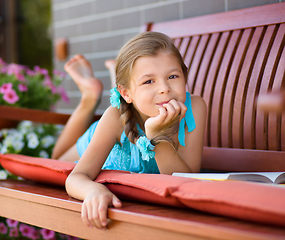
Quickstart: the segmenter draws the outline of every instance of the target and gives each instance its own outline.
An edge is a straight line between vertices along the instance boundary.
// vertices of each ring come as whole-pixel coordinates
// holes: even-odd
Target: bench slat
[[[254,7],[246,9],[238,10],[227,12],[208,15],[191,18],[191,22],[189,19],[184,19],[173,21],[152,24],[148,24],[144,29],[148,28],[150,32],[151,31],[155,31],[162,32],[173,38],[205,34],[224,31],[230,31],[238,29],[250,28],[259,26],[275,24],[285,22],[285,5],[277,3],[275,4],[266,5],[266,7],[262,6]]]

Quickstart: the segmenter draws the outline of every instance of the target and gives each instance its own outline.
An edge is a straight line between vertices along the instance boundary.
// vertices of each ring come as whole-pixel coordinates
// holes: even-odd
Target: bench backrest
[[[261,93],[277,90],[285,87],[285,2],[274,4],[222,13],[174,21],[144,25],[142,31],[157,31],[165,33],[171,37],[180,51],[189,70],[189,76],[187,85],[190,92],[202,96],[206,101],[208,108],[208,117],[206,126],[202,168],[225,171],[285,171],[285,114],[265,113],[255,108],[255,98]],[[25,119],[40,122],[65,123],[69,116],[64,114],[57,114],[43,111],[0,106],[0,118],[19,120]],[[99,118],[101,116],[95,116],[94,120]]]
[[[187,86],[191,93],[202,96],[208,105],[208,115],[204,140],[203,168],[230,171],[285,171],[285,114],[265,113],[255,107],[255,98],[261,93],[278,90],[285,86],[285,2],[263,6],[204,16],[162,23],[148,24],[145,30],[162,32],[173,38],[175,44],[180,51],[189,70]]]

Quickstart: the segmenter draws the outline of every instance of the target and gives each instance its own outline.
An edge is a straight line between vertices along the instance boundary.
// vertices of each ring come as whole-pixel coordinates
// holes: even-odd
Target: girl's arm
[[[179,145],[178,153],[186,164],[190,168],[191,172],[200,172],[202,156],[204,139],[204,135],[207,115],[207,107],[204,99],[196,95],[192,95],[191,97],[192,109],[196,125],[196,127],[193,131],[189,133],[189,132],[185,130],[185,147]]]
[[[121,205],[120,201],[103,185],[93,182],[99,173],[109,153],[116,142],[120,138],[123,128],[120,122],[120,114],[118,110],[112,107],[109,107],[104,114],[99,122],[89,145],[72,172],[68,177],[66,181],[66,189],[69,195],[80,200],[84,200],[82,207],[82,219],[90,227],[94,226],[100,228],[105,227],[107,223],[107,211],[108,205],[113,205],[116,207],[120,207]]]
[[[160,172],[166,174],[171,174],[174,172],[199,172],[201,163],[203,144],[203,140],[206,118],[206,105],[204,101],[201,97],[196,96],[192,96],[191,100],[192,104],[192,109],[194,116],[196,124],[195,130],[189,133],[185,129],[185,147],[179,145],[177,150],[172,147],[170,143],[164,142],[160,143],[155,147],[154,151],[156,152],[155,157],[157,163],[159,168]],[[172,113],[175,118],[180,111],[183,117],[184,113],[184,109],[176,107],[175,112]],[[167,118],[171,119],[171,112],[168,108],[167,113]],[[177,141],[177,134],[173,136],[173,139]],[[150,139],[153,137],[147,135]]]

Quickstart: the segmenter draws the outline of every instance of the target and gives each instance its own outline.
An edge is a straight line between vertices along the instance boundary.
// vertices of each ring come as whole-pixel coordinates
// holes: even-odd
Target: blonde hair
[[[116,60],[116,85],[122,85],[124,88],[129,89],[131,76],[133,67],[136,60],[141,57],[150,56],[155,56],[162,52],[169,54],[176,57],[181,67],[186,81],[187,79],[187,68],[184,63],[182,58],[178,50],[174,45],[172,41],[169,37],[164,34],[156,32],[144,32],[139,34],[130,40],[124,45],[120,51]],[[139,136],[137,125],[140,121],[139,115],[135,108],[134,108],[132,104],[128,104],[121,96],[121,104],[120,109],[126,135],[132,143],[135,143]],[[166,128],[162,130],[160,134],[150,141],[154,144],[154,145],[162,141],[167,141],[173,143],[173,141],[169,138],[178,131],[178,118],[171,123]]]

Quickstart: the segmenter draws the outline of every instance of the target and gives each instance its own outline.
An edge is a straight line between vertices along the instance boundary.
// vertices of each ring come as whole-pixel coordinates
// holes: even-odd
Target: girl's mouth
[[[162,106],[165,104],[166,104],[171,100],[167,101],[157,103],[157,105]]]

